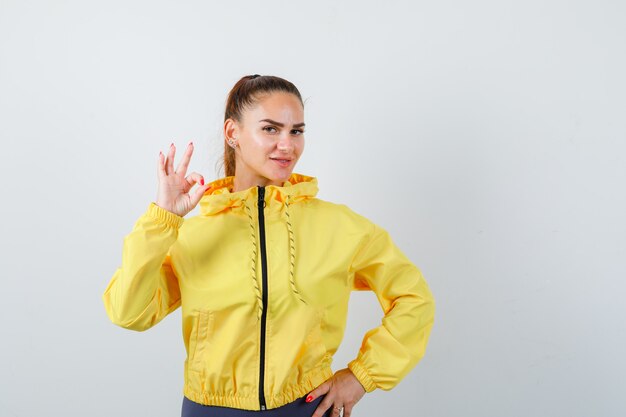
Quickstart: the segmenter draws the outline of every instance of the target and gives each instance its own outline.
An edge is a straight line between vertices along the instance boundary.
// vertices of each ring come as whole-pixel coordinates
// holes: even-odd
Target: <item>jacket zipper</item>
[[[267,290],[268,286],[267,281],[267,264],[265,238],[264,215],[264,209],[265,203],[264,198],[265,190],[265,186],[258,186],[258,213],[259,229],[262,269],[262,306],[260,350],[260,369],[259,394],[260,410],[266,410],[266,403],[264,393],[265,354],[266,323],[268,298]]]

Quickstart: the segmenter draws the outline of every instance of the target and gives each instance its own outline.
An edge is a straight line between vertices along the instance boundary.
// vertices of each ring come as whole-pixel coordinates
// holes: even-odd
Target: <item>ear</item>
[[[238,123],[234,120],[230,118],[228,118],[224,123],[224,136],[225,140],[232,139],[236,141],[236,140],[239,136],[239,131],[240,129]]]

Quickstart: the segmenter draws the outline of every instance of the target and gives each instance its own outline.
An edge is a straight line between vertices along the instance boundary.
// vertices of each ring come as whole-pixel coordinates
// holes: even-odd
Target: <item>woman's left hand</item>
[[[353,373],[347,367],[338,371],[331,377],[312,391],[306,400],[308,403],[321,395],[326,394],[324,398],[319,404],[312,417],[322,417],[329,408],[333,407],[332,417],[339,417],[342,406],[344,409],[343,417],[350,417],[353,406],[362,398],[366,391]]]

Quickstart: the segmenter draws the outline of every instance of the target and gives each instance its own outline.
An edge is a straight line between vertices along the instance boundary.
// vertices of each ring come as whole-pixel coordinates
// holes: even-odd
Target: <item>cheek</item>
[[[248,154],[254,159],[260,161],[268,159],[271,153],[271,145],[261,137],[254,137],[250,143],[250,146],[248,150]]]

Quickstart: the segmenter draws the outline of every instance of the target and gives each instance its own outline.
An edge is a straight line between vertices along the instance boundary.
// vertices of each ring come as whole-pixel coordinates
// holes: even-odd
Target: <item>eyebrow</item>
[[[281,127],[284,127],[284,124],[270,119],[261,119],[263,120],[259,120],[259,122],[266,122],[271,123],[277,125]],[[294,128],[300,127],[304,127],[306,123],[302,122],[293,125]]]

